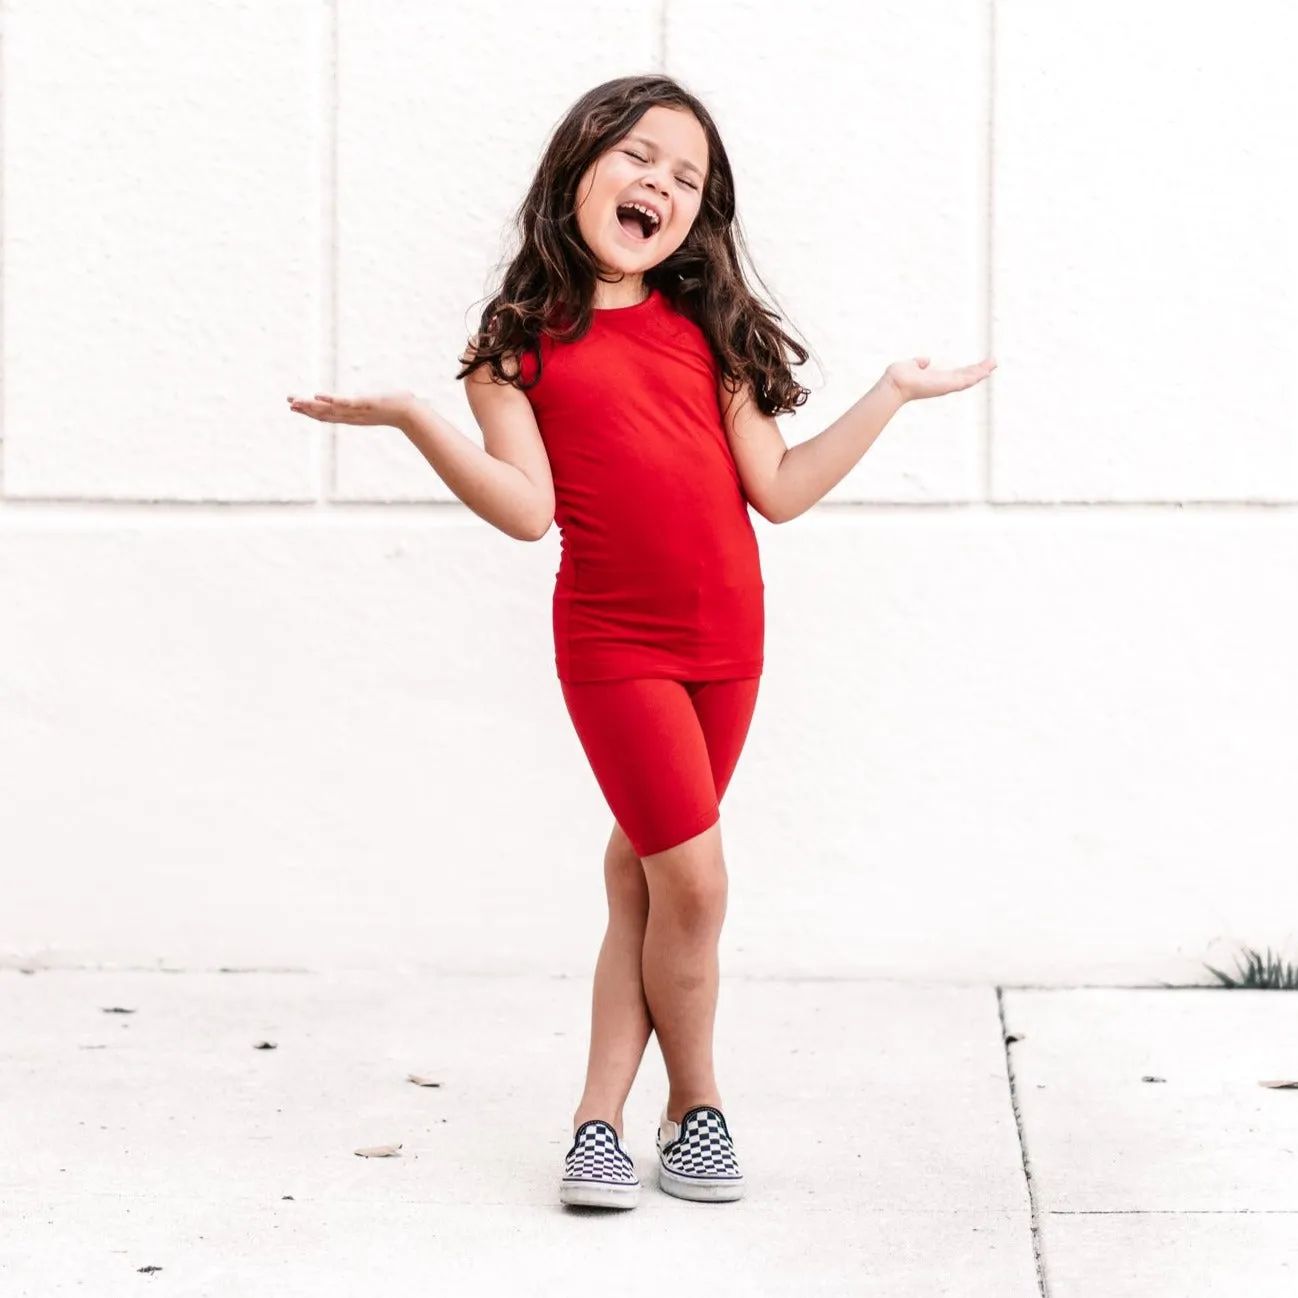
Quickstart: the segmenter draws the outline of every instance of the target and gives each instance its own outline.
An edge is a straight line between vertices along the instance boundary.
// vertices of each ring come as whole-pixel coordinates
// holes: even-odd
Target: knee
[[[727,887],[725,875],[703,874],[684,874],[674,877],[667,886],[652,892],[651,910],[663,907],[677,929],[696,934],[711,933],[720,929],[725,916],[727,901]]]
[[[718,928],[723,921],[727,906],[728,879],[718,840],[713,830],[688,843],[645,859],[643,868],[648,881],[652,910],[663,910],[678,927],[693,931],[703,931]]]

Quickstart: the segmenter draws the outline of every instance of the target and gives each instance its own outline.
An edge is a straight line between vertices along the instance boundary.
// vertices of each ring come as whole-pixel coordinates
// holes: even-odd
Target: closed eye
[[[637,153],[631,150],[621,150],[627,155],[642,163],[647,163],[648,159]],[[698,188],[696,185],[679,178],[680,183],[693,190]]]

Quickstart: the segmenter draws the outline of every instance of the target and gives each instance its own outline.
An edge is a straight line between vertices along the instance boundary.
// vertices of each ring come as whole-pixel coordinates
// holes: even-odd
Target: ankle
[[[577,1129],[585,1122],[597,1119],[605,1122],[612,1126],[620,1142],[623,1137],[623,1115],[621,1111],[610,1112],[605,1108],[596,1108],[580,1107],[573,1116],[573,1130],[575,1135]]]
[[[699,1092],[679,1100],[670,1097],[666,1106],[668,1120],[679,1124],[688,1111],[697,1107],[706,1106],[723,1111],[722,1101],[716,1090],[709,1092]]]

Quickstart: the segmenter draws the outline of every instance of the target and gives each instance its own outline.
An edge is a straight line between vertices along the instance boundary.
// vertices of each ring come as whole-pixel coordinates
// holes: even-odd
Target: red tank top
[[[541,335],[541,380],[528,394],[552,469],[562,553],[552,603],[557,676],[568,683],[648,677],[696,681],[758,676],[763,669],[764,591],[757,542],[739,475],[728,445],[718,402],[719,367],[701,330],[657,291],[633,307],[596,311],[589,333],[572,343]],[[525,382],[535,378],[536,358],[528,353],[520,365]]]

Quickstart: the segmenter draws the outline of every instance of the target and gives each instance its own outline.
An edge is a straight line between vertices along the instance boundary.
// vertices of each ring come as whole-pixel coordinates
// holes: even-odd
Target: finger
[[[329,409],[317,403],[311,402],[301,402],[293,408],[298,413],[304,414],[315,419],[328,422],[337,418],[336,414]]]

